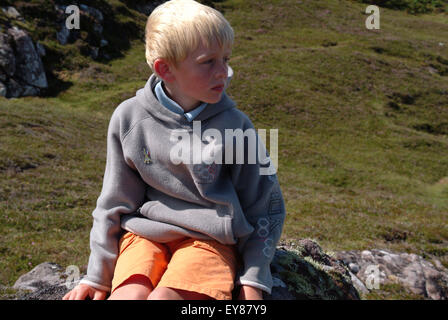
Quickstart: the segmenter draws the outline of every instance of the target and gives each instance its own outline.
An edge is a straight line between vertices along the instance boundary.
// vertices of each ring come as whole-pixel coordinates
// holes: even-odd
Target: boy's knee
[[[170,288],[164,287],[157,287],[149,294],[148,299],[149,300],[176,300],[180,299],[180,298],[176,291]]]
[[[148,295],[148,300],[207,300],[211,298],[204,294],[199,293],[185,290],[169,288],[170,287],[157,287]]]
[[[145,300],[152,291],[152,285],[150,281],[146,276],[140,275],[133,275],[123,283],[113,292],[109,298],[109,300]]]

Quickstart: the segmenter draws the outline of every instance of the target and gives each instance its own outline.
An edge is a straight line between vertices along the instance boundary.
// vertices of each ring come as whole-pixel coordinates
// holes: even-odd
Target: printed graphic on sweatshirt
[[[269,215],[273,215],[282,213],[282,198],[280,193],[278,192],[272,192],[270,199],[269,206],[269,212],[268,210]]]
[[[197,183],[204,184],[210,183],[214,182],[217,176],[218,172],[218,168],[216,163],[207,164],[203,163],[204,164],[199,164],[193,165],[193,170],[194,178]]]
[[[149,147],[147,150],[144,146],[142,150],[143,151],[144,157],[144,163],[146,164],[150,164],[152,161],[150,154]]]
[[[257,233],[264,245],[262,252],[267,258],[272,258],[275,253],[275,245],[273,245],[277,242],[272,239],[277,239],[280,236],[282,223],[284,219],[276,217],[270,216],[267,218],[260,218],[257,222]]]

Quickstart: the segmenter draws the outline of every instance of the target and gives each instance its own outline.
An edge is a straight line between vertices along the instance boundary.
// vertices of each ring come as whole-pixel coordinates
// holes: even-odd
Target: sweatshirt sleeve
[[[118,254],[118,244],[121,233],[120,218],[121,214],[128,214],[136,211],[139,206],[143,203],[146,186],[137,171],[133,168],[133,164],[125,158],[123,151],[122,140],[122,133],[121,123],[119,114],[116,110],[112,116],[109,124],[107,136],[107,152],[106,165],[102,189],[95,208],[93,212],[93,225],[90,234],[90,249],[91,249],[86,276],[80,282],[85,283],[104,291],[110,291],[116,261]]]
[[[246,237],[239,239],[238,246],[242,256],[243,266],[235,283],[242,285],[247,285],[259,288],[271,294],[272,282],[272,278],[270,268],[270,264],[274,255],[277,243],[280,239],[286,212],[283,197],[275,171],[267,172],[267,166],[273,168],[272,161],[268,158],[268,162],[264,166],[262,156],[268,156],[265,146],[260,138],[256,133],[249,119],[250,130],[254,130],[257,143],[257,155],[259,147],[261,150],[261,156],[256,158],[256,162],[252,164],[248,162],[248,141],[244,145],[244,163],[231,165],[231,170],[232,180],[245,216],[248,222],[254,227],[254,231]]]

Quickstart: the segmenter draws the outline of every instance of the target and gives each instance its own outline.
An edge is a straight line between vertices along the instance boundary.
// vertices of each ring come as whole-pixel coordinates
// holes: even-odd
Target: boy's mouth
[[[224,90],[224,85],[218,85],[220,86],[213,87],[212,90],[220,92]]]

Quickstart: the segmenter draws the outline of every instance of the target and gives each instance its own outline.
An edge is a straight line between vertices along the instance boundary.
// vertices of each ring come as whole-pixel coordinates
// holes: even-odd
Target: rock
[[[88,28],[89,32],[86,38],[82,39],[88,43],[85,47],[84,54],[90,56],[95,60],[101,57],[105,58],[109,57],[98,48],[106,47],[109,43],[103,36],[104,28],[102,24],[104,21],[103,13],[98,9],[82,4],[79,7],[79,12],[84,22],[89,21],[92,29]],[[57,23],[60,25],[59,30],[56,35],[58,42],[63,45],[74,42],[81,38],[81,34],[77,28],[72,29],[68,29],[65,21],[68,16],[65,12],[67,5],[60,5],[56,4],[55,8],[57,16]],[[86,30],[85,26],[83,30]]]
[[[70,290],[64,285],[50,285],[48,286],[44,286],[40,289],[34,292],[29,293],[21,295],[20,295],[15,299],[18,300],[62,300],[63,296]]]
[[[69,274],[58,264],[49,262],[45,262],[40,264],[27,273],[18,278],[12,288],[18,290],[15,299],[18,300],[59,300],[72,288],[79,282],[79,280],[70,282],[66,285]]]
[[[100,47],[104,47],[108,45],[108,41],[105,39],[101,39],[100,43]]]
[[[350,263],[348,266],[351,272],[356,273],[354,274],[358,273],[359,269],[359,266],[358,265],[354,263]]]
[[[353,285],[359,293],[365,294],[369,293],[369,291],[364,284],[356,275],[351,272],[349,272],[350,274],[351,280],[353,284]]]
[[[32,40],[26,32],[16,27],[8,28],[7,33],[0,33],[0,80],[3,84],[2,93],[6,98],[33,95],[39,95],[40,89],[44,89],[48,87],[45,71],[40,57],[36,50]]]
[[[90,55],[92,58],[93,59],[97,59],[99,55],[99,48],[97,47],[91,47],[90,54]]]
[[[97,23],[96,22],[93,26],[93,31],[99,36],[101,36],[103,32],[103,26],[101,24]]]
[[[3,71],[6,76],[11,77],[15,72],[15,67],[16,63],[14,53],[14,51],[11,45],[11,40],[12,42],[10,35],[7,33],[0,33],[0,71]]]
[[[2,10],[8,18],[12,19],[23,20],[23,18],[20,13],[16,10],[17,9],[11,6],[7,6],[9,7],[2,7]]]
[[[19,277],[13,286],[14,289],[21,290],[28,290],[34,292],[43,288],[55,285],[61,285],[65,280],[61,280],[62,271],[62,267],[57,264],[48,262],[45,262],[40,264],[34,268],[29,272]]]
[[[61,45],[65,45],[76,40],[76,32],[72,32],[72,29],[67,28],[66,21],[69,16],[70,15],[65,13],[67,6],[65,5],[61,5],[55,4],[54,8],[55,8],[56,12],[57,22],[59,26],[59,31],[56,32],[56,37],[58,41]]]
[[[444,300],[448,299],[448,270],[437,260],[434,265],[417,254],[397,253],[385,250],[372,249],[374,250],[356,251],[344,251],[338,252],[336,256],[347,265],[355,264],[359,266],[359,271],[355,275],[369,288],[373,281],[379,286],[391,283],[399,283],[411,292],[422,296],[426,298],[437,300]]]
[[[308,239],[298,240],[298,244],[282,245],[277,248],[271,267],[274,283],[271,295],[264,295],[264,299],[279,299],[284,300],[307,299],[321,299],[325,300],[346,299],[360,299],[358,292],[352,282],[349,270],[344,264],[326,253],[322,249],[315,241]]]
[[[5,85],[0,81],[0,96],[6,97],[7,90]]]
[[[16,76],[27,83],[39,88],[47,88],[48,85],[43,65],[41,60],[30,37],[26,32],[15,27],[8,30],[9,34],[13,37],[16,47]]]
[[[65,26],[65,22],[64,24],[61,24],[61,30],[57,32],[56,36],[59,43],[63,45],[65,45],[69,42],[70,34],[70,30]]]
[[[36,50],[40,57],[44,57],[46,55],[46,51],[44,46],[41,43],[37,42],[36,45]]]
[[[10,78],[7,87],[7,98],[17,98],[21,96],[24,90],[22,86],[12,78]]]
[[[88,15],[92,17],[100,23],[102,23],[104,19],[103,15],[101,11],[95,8],[87,6],[88,5],[81,4],[80,7],[81,11],[85,12]]]

